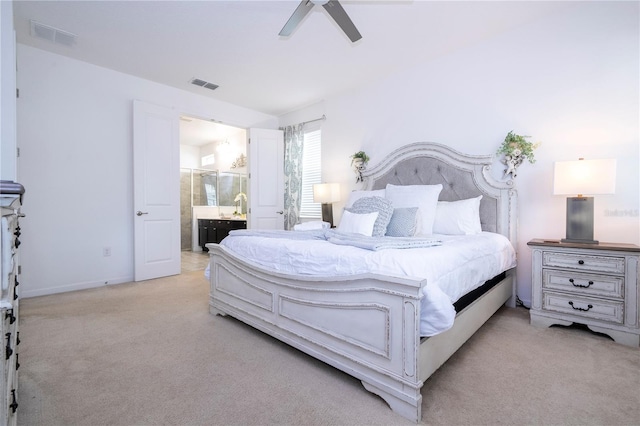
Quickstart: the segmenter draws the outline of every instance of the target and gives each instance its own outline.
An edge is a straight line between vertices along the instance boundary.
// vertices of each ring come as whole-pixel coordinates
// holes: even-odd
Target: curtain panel
[[[297,124],[299,125],[288,126],[282,129],[284,132],[284,150],[285,154],[284,165],[284,188],[285,192],[284,197],[284,230],[292,230],[299,220],[302,197],[302,172],[303,146],[304,135],[303,130],[304,124]]]

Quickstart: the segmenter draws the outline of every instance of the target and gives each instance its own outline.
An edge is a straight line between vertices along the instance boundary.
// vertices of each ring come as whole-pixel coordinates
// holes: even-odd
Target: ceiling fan
[[[289,36],[302,20],[311,10],[316,5],[322,5],[325,9],[338,25],[342,29],[352,42],[355,42],[362,38],[359,32],[341,5],[338,0],[302,0],[279,34],[281,36]]]

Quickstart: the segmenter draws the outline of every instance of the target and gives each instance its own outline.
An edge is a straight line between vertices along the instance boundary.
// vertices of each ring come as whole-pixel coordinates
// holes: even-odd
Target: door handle
[[[282,211],[278,211],[275,213],[279,214],[283,214],[285,212],[281,210]]]
[[[143,212],[139,210],[139,211],[136,212],[137,217],[138,216],[141,216],[149,213],[147,212]]]

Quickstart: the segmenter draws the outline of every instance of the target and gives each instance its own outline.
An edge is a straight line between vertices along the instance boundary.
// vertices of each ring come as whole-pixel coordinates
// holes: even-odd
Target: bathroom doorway
[[[197,222],[199,218],[204,219],[220,218],[240,212],[246,213],[246,177],[247,173],[246,158],[246,129],[231,126],[183,114],[180,118],[180,180],[181,250],[197,252],[202,250],[198,242]]]

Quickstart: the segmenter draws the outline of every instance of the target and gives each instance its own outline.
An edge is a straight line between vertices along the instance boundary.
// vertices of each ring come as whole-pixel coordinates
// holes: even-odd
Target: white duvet
[[[350,246],[333,244],[324,240],[307,240],[281,239],[257,236],[240,236],[232,235],[224,239],[221,244],[240,258],[269,270],[295,275],[348,275],[372,272],[383,275],[426,279],[427,284],[423,288],[420,331],[422,336],[431,336],[446,330],[452,326],[456,315],[453,305],[460,297],[497,275],[517,265],[515,251],[507,238],[499,234],[484,232],[479,234],[462,236],[432,235],[442,241],[441,245],[432,247],[373,251]]]

